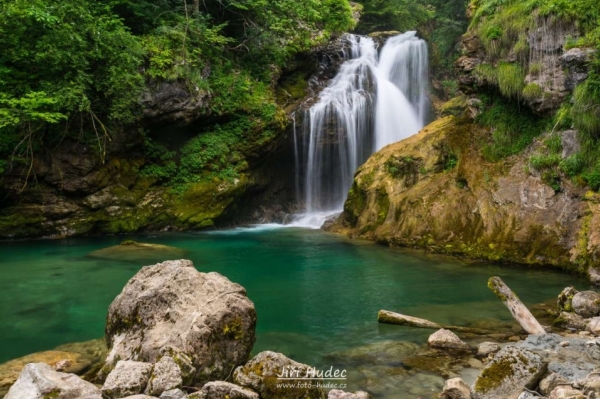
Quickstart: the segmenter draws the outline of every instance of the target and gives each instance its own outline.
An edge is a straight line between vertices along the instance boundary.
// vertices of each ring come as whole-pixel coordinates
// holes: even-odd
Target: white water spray
[[[303,157],[302,162],[305,166],[303,198],[306,206],[306,213],[298,217],[292,225],[317,228],[321,227],[327,218],[341,211],[356,170],[371,154],[387,145],[415,134],[423,127],[428,117],[429,105],[427,97],[428,73],[427,44],[416,36],[416,32],[408,32],[388,39],[379,56],[375,42],[369,37],[350,36],[350,58],[341,67],[339,72],[328,87],[321,93],[319,100],[305,116],[303,137],[297,157]],[[297,177],[301,171],[297,169]]]

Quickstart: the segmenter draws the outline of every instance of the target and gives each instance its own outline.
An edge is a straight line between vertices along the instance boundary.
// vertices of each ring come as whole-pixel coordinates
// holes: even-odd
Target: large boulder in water
[[[573,296],[572,303],[573,311],[581,316],[585,318],[590,318],[596,316],[600,314],[600,294],[594,291],[583,291],[579,292]]]
[[[243,287],[230,281],[218,273],[199,273],[190,260],[180,260],[166,262],[142,268],[127,284],[110,306],[107,319],[106,334],[109,352],[99,377],[104,378],[120,359],[156,363],[165,355],[172,356],[180,367],[186,384],[226,379],[236,367],[242,364],[248,359],[255,340],[256,312],[253,303],[249,300]]]
[[[100,390],[94,385],[85,381],[73,374],[68,374],[55,371],[52,367],[44,363],[31,363],[24,368],[18,379],[10,389],[4,399],[46,399],[50,398],[55,399],[102,399]]]

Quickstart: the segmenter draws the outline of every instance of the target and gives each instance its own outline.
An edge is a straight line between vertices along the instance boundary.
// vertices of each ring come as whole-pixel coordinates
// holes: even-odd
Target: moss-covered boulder
[[[516,399],[525,388],[530,389],[534,389],[540,378],[546,372],[547,364],[540,356],[527,350],[509,346],[503,349],[496,354],[494,358],[482,371],[476,380],[472,388],[474,399]]]
[[[316,380],[309,381],[305,380],[293,380],[293,378],[305,378],[316,377],[316,371],[307,365],[296,362],[279,353],[269,351],[265,351],[258,354],[243,366],[238,367],[235,371],[233,377],[236,384],[253,390],[259,393],[261,399],[325,399],[325,393],[322,388],[317,386]],[[279,378],[288,378],[282,380]]]
[[[127,284],[110,306],[107,318],[106,335],[109,351],[100,377],[106,377],[119,361],[128,360],[139,362],[155,363],[168,354],[180,368],[183,382],[187,384],[202,384],[209,381],[226,379],[234,368],[242,364],[248,359],[255,340],[256,312],[253,303],[248,299],[245,289],[217,273],[199,273],[190,261],[180,260],[166,262],[142,268]]]

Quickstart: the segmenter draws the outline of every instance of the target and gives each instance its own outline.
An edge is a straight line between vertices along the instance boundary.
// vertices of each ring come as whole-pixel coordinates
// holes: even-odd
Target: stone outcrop
[[[117,399],[142,393],[145,390],[153,370],[153,365],[149,363],[130,361],[119,361],[114,369],[108,375],[102,389],[102,395],[104,399]]]
[[[494,358],[483,370],[475,382],[472,389],[474,399],[516,399],[522,392],[524,388],[533,389],[537,384],[540,378],[546,371],[546,363],[540,356],[530,351],[509,346],[498,352]]]
[[[471,399],[471,393],[469,387],[462,379],[458,378],[452,378],[454,379],[447,380],[445,384],[442,392],[439,399]]]
[[[109,351],[102,374],[106,375],[120,360],[165,364],[165,368],[172,368],[162,358],[166,353],[180,365],[183,381],[200,383],[227,378],[235,368],[247,360],[255,340],[256,311],[252,302],[247,298],[245,289],[216,273],[199,273],[190,261],[178,260],[145,267],[132,278],[110,306],[107,320],[106,335]]]
[[[210,98],[209,92],[199,90],[189,90],[185,82],[181,81],[161,81],[148,84],[140,100],[143,110],[143,117],[149,122],[163,124],[176,124],[185,125],[193,122],[203,115],[207,115]],[[207,74],[211,71],[207,70]]]
[[[24,368],[16,382],[12,386],[4,399],[64,399],[102,399],[100,390],[94,385],[85,381],[73,374],[68,374],[55,371],[52,367],[44,363],[30,363]]]
[[[600,225],[600,195],[586,191],[565,180],[561,181],[561,192],[556,192],[538,177],[528,172],[528,159],[536,150],[536,143],[522,155],[509,158],[501,163],[489,163],[482,156],[477,143],[488,139],[490,132],[465,117],[448,116],[437,120],[412,137],[386,147],[372,156],[358,170],[344,207],[344,212],[330,230],[391,245],[426,248],[432,251],[492,260],[544,266],[551,265],[582,273],[600,258],[600,237],[593,226]]]
[[[171,356],[163,356],[154,366],[145,391],[149,395],[157,396],[164,392],[181,387],[183,382],[180,367]]]
[[[258,393],[262,399],[325,399],[325,394],[322,388],[316,386],[314,379],[312,384],[306,384],[305,388],[278,386],[278,376],[283,375],[287,372],[290,377],[307,377],[310,366],[296,362],[279,353],[268,351],[259,353],[246,364],[237,368],[233,375],[234,382],[238,385],[251,389]]]
[[[471,348],[455,334],[451,331],[446,329],[441,329],[430,335],[428,339],[428,343],[432,348],[443,349],[458,350],[467,351]]]

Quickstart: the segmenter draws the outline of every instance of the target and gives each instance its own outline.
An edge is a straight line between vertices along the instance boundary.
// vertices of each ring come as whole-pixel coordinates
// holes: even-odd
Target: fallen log
[[[378,322],[384,324],[390,324],[407,326],[430,329],[445,329],[480,335],[487,335],[492,333],[494,331],[475,328],[456,326],[451,326],[439,324],[428,320],[384,310],[380,310],[378,313]]]
[[[513,317],[528,334],[546,334],[545,330],[531,313],[527,307],[522,303],[514,292],[502,281],[500,277],[491,277],[488,281],[488,286],[510,311]]]

